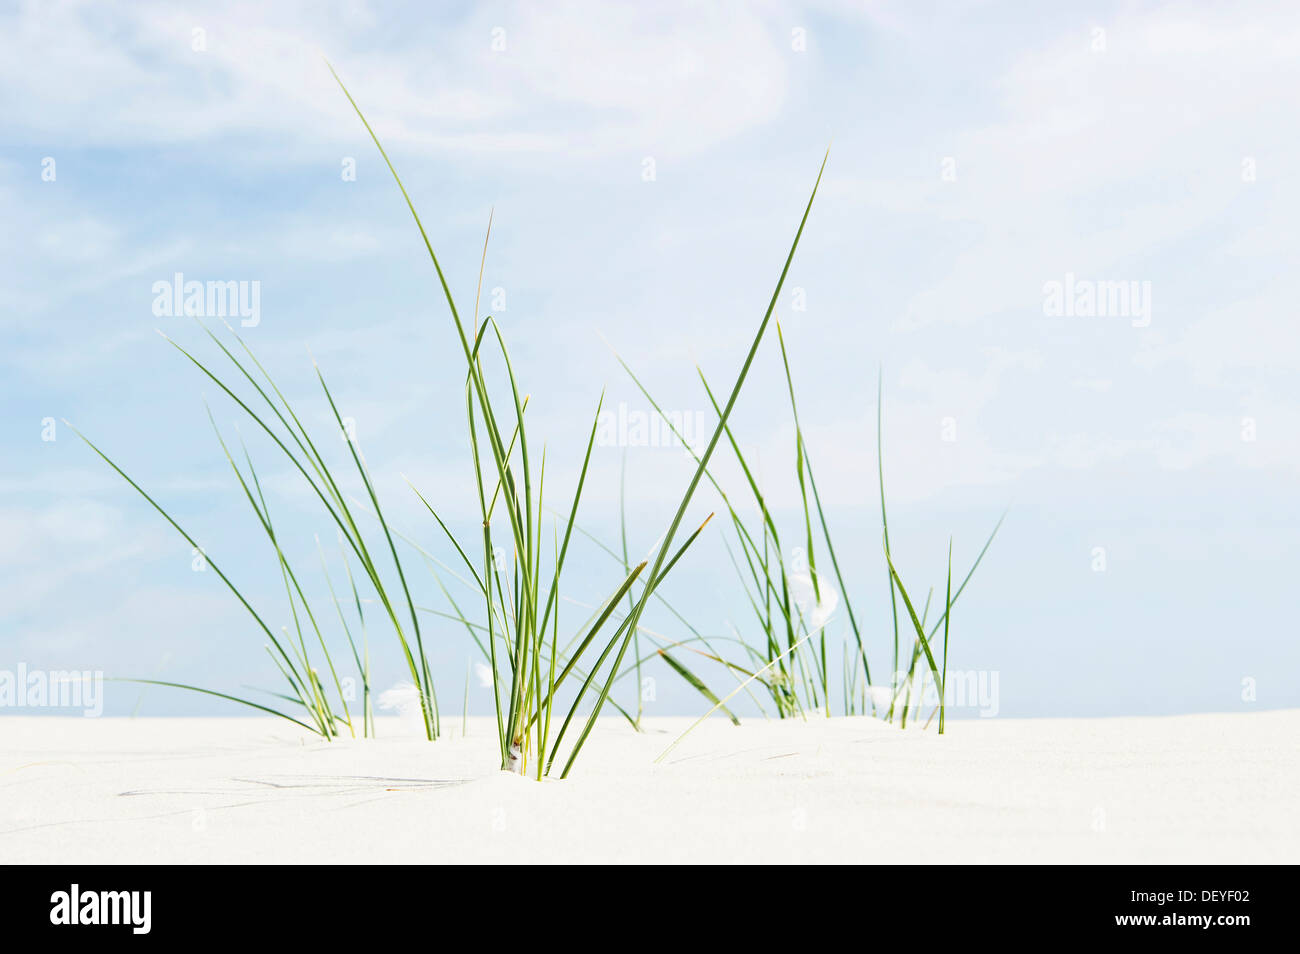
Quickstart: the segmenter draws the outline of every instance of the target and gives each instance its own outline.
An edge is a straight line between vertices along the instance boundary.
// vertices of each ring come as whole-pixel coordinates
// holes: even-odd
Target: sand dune
[[[679,718],[651,719],[640,736],[621,720],[602,719],[570,780],[536,783],[495,771],[494,725],[472,718],[465,738],[458,719],[446,719],[447,738],[429,745],[396,720],[380,720],[378,740],[324,743],[273,719],[101,719],[8,717],[0,720],[0,861],[13,862],[609,862],[1300,862],[1300,822],[1294,809],[1299,772],[1300,711],[1151,718],[953,721],[944,737],[859,718],[704,724],[660,765],[652,760],[691,721]]]

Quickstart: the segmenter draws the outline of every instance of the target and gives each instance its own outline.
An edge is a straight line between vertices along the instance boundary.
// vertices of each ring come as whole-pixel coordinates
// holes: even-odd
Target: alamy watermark
[[[945,710],[976,709],[981,718],[994,718],[1000,713],[999,670],[949,670],[946,675],[943,696]],[[871,685],[868,690],[877,709],[899,708],[908,702],[915,707],[929,709],[938,707],[940,699],[937,683],[929,671],[918,668],[913,674],[909,688],[907,671],[901,671],[895,675],[893,686]]]
[[[185,279],[183,273],[177,272],[172,279],[155,281],[152,286],[153,301],[152,310],[155,317],[238,317],[242,327],[256,327],[260,322],[260,280],[197,281]]]
[[[129,926],[134,934],[141,935],[151,933],[151,890],[103,891],[83,890],[79,884],[73,883],[68,891],[55,891],[50,898],[51,908],[49,917],[51,925],[72,926],[82,925],[99,926]]]
[[[1150,325],[1152,310],[1151,281],[1107,280],[1078,279],[1072,272],[1067,272],[1063,281],[1050,280],[1043,284],[1043,314],[1049,317],[1064,317],[1101,318],[1112,317],[1129,318],[1133,327],[1143,328]]]
[[[708,434],[708,419],[703,411],[666,411],[661,415],[656,412],[630,408],[626,403],[620,402],[615,409],[602,411],[597,420],[596,444],[603,447],[636,447],[681,448],[696,451],[702,447]]]
[[[15,670],[0,669],[0,709],[27,708],[80,709],[86,718],[101,717],[103,710],[103,687],[104,677],[102,671],[51,671],[28,668],[26,664],[20,662]]]

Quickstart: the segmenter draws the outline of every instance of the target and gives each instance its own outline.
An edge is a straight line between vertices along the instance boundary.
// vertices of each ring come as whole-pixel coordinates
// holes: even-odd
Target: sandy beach
[[[494,726],[487,718],[445,720],[443,740],[430,745],[397,720],[379,720],[379,739],[323,742],[274,719],[105,719],[11,717],[0,720],[0,859],[7,863],[464,862],[838,862],[879,864],[937,862],[1227,863],[1300,861],[1300,822],[1293,808],[1300,768],[1296,747],[1300,710],[1149,718],[952,721],[944,737],[856,717],[784,722],[749,721],[738,728],[717,718],[700,726],[662,763],[653,760],[692,721],[684,718],[650,719],[639,736],[623,720],[602,719],[571,779],[538,783],[495,771]]]

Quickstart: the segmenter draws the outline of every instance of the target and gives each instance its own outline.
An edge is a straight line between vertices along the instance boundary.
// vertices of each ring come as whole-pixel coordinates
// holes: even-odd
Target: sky
[[[84,670],[240,692],[277,681],[254,621],[163,519],[75,435],[74,424],[167,508],[271,621],[290,623],[274,557],[207,422],[205,400],[228,442],[246,438],[290,558],[321,599],[317,534],[342,581],[332,529],[305,484],[230,401],[156,330],[208,362],[222,356],[195,321],[167,310],[174,281],[235,282],[248,296],[236,330],[344,465],[346,448],[315,380],[316,361],[354,431],[392,524],[442,560],[455,559],[407,479],[470,541],[479,531],[463,408],[463,356],[435,275],[399,192],[324,62],[339,70],[403,177],[463,312],[471,314],[489,214],[482,305],[504,332],[558,501],[572,489],[598,400],[635,418],[650,409],[612,354],[616,349],[668,411],[714,424],[696,369],[728,388],[761,321],[828,146],[827,168],[778,304],[805,437],[870,660],[887,673],[893,652],[875,456],[879,381],[892,556],[910,591],[941,593],[950,538],[956,570],[967,568],[1002,512],[1007,520],[952,616],[950,668],[997,675],[999,717],[1123,716],[1300,706],[1300,651],[1290,589],[1300,559],[1300,336],[1296,333],[1300,204],[1300,9],[1277,3],[618,3],[0,3],[0,670]],[[617,548],[622,481],[631,554],[652,551],[694,471],[682,447],[646,446],[624,434],[595,448],[579,524]],[[767,335],[731,421],[788,541],[802,532],[790,409],[775,334]],[[715,519],[663,591],[703,633],[754,635],[753,619]],[[458,624],[425,617],[443,709],[491,712],[491,692],[465,676],[476,652]],[[566,573],[562,623],[575,627],[620,581],[619,566],[583,538]],[[237,714],[231,704],[190,693],[109,682],[106,715]],[[657,663],[651,714],[695,714],[708,704]],[[395,640],[377,627],[371,644],[380,689],[404,678]],[[402,544],[418,604],[447,608],[415,551]],[[734,498],[746,496],[734,458],[720,450],[716,476]],[[848,632],[842,607],[826,628],[834,659]],[[706,488],[688,510],[694,524],[720,505]],[[685,631],[660,611],[646,623],[671,640]]]

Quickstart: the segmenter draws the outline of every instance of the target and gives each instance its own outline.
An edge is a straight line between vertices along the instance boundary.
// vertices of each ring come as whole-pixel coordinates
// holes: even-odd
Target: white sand
[[[954,721],[943,738],[858,718],[786,723],[750,721],[738,729],[718,719],[701,726],[660,766],[651,761],[690,719],[654,719],[639,737],[621,720],[601,720],[570,781],[538,783],[494,772],[495,745],[491,721],[472,718],[468,738],[460,738],[460,719],[445,719],[453,736],[433,744],[410,738],[403,726],[380,720],[380,740],[321,743],[275,719],[104,719],[7,717],[0,720],[0,862],[565,862],[1300,862],[1300,824],[1296,811],[1300,711],[1160,718]]]

